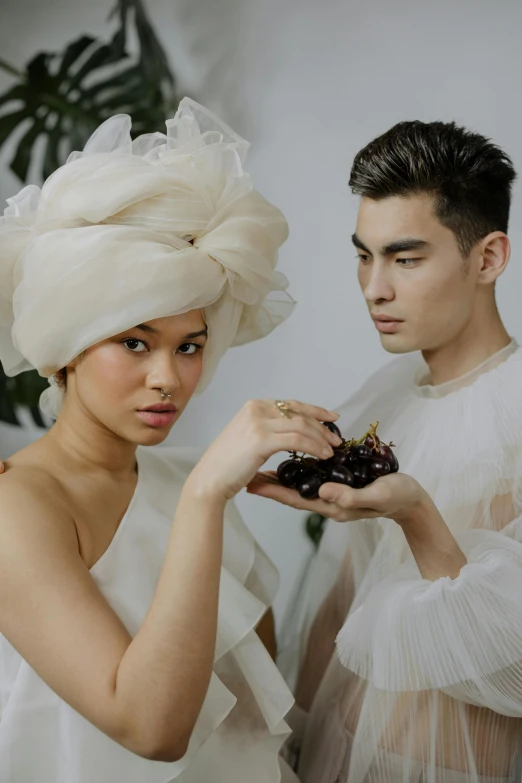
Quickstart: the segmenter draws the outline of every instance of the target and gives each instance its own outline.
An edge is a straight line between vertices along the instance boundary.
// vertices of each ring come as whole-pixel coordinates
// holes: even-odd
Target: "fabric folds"
[[[180,783],[245,783],[279,783],[281,773],[278,752],[290,730],[284,719],[294,699],[254,629],[272,602],[278,582],[277,572],[244,524],[233,504],[227,506],[223,564],[220,589],[218,628],[213,676],[186,755],[172,764],[140,758],[107,737],[60,699],[0,635],[0,781],[37,780],[67,783],[165,783],[176,780]],[[139,479],[131,505],[107,551],[91,569],[92,578],[132,635],[136,634],[150,605],[164,558],[174,510],[185,479],[195,460],[191,450],[138,448]]]
[[[75,152],[39,189],[31,184],[10,200],[0,223],[0,359],[8,376],[33,368],[48,378],[90,346],[148,320],[203,308],[209,331],[199,392],[207,385],[221,356],[229,347],[266,336],[291,313],[294,303],[287,292],[288,280],[276,270],[278,249],[288,236],[288,226],[281,212],[256,191],[243,167],[249,144],[207,110],[185,97],[173,119],[167,122],[167,131],[131,139],[128,115],[114,116],[97,129],[82,152]],[[55,386],[42,399],[46,412],[56,418],[62,396]]]

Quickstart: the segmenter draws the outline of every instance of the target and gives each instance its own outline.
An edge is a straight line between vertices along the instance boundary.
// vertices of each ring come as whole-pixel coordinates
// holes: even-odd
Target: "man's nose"
[[[367,302],[372,304],[384,301],[391,301],[394,297],[394,291],[390,281],[384,264],[373,262],[369,271],[366,280],[363,274],[362,287],[364,296]]]

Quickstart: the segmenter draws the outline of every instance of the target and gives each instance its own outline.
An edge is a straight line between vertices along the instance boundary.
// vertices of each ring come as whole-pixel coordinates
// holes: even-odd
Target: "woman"
[[[0,228],[0,360],[10,376],[33,366],[52,381],[42,406],[57,422],[42,438],[8,460],[0,491],[0,781],[70,783],[256,783],[295,779],[277,754],[289,731],[284,719],[293,699],[254,629],[268,627],[267,615],[278,577],[230,502],[273,453],[290,449],[325,457],[340,440],[320,422],[336,420],[333,413],[304,403],[291,403],[292,415],[272,401],[249,402],[198,461],[180,449],[144,450],[164,441],[194,392],[205,387],[226,348],[258,338],[272,330],[291,310],[284,277],[274,271],[278,248],[286,237],[286,224],[280,212],[256,193],[242,167],[247,144],[203,108],[185,98],[166,132],[130,140],[130,119],[120,115],[101,125],[81,153],[76,153],[42,187],[27,187],[11,201]],[[283,292],[281,302],[268,300],[273,291]]]

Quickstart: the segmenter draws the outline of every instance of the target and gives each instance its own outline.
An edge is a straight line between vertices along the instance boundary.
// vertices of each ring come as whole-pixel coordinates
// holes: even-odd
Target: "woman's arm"
[[[18,467],[5,473],[0,482],[0,630],[41,678],[64,700],[106,734],[135,753],[150,759],[172,761],[184,756],[205,697],[212,672],[215,647],[225,505],[253,476],[270,455],[285,450],[297,450],[321,456],[331,455],[335,437],[319,422],[336,418],[329,411],[294,402],[292,419],[282,418],[271,402],[256,401],[247,404],[206,452],[187,479],[176,510],[163,567],[151,606],[134,639],[96,587],[79,551],[75,525],[65,502],[60,502],[60,486],[41,470]]]
[[[79,554],[75,526],[64,505],[56,502],[57,489],[36,470],[17,469],[3,475],[0,490],[0,630],[29,664],[56,693],[103,732],[127,748],[146,758],[169,761],[183,757],[207,690],[211,674],[216,634],[218,593],[221,564],[224,502],[199,496],[187,485],[178,504],[163,568],[152,605],[134,640],[98,590]]]

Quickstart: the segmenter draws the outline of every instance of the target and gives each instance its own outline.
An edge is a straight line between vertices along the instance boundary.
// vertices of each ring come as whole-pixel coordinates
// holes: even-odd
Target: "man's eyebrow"
[[[382,247],[380,251],[381,255],[388,256],[400,252],[423,249],[429,248],[429,243],[424,240],[416,238],[403,238],[394,241]],[[371,252],[355,233],[352,236],[352,241],[355,247],[362,250],[370,255],[374,255]]]
[[[403,238],[392,242],[384,246],[381,250],[382,255],[392,255],[396,253],[413,250],[426,249],[429,245],[428,241],[416,238]]]
[[[359,238],[355,232],[352,236],[352,242],[356,248],[363,250],[370,255],[372,255],[371,251],[369,250]]]

